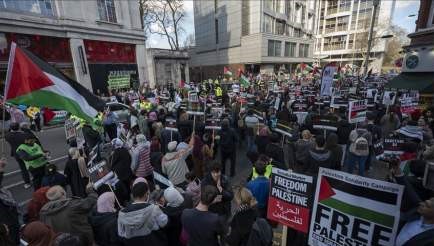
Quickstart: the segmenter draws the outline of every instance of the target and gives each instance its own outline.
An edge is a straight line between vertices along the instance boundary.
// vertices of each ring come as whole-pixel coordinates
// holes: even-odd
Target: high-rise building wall
[[[317,62],[325,63],[333,61],[337,62],[341,65],[350,64],[361,66],[367,51],[368,38],[370,25],[373,13],[373,4],[375,0],[318,0],[317,5],[317,24],[314,56]],[[395,6],[395,0],[380,0],[375,18],[372,47],[370,57],[370,67],[376,71],[380,71],[387,40],[380,37],[389,34],[388,30],[392,22],[392,18]]]
[[[194,0],[196,46],[191,52],[191,64],[193,68],[192,80],[201,80],[221,74],[224,66],[229,66],[234,73],[239,70],[266,73],[271,73],[283,68],[290,72],[299,62],[313,62],[313,40],[315,28],[315,7],[317,3],[315,0],[302,1],[296,0],[222,0],[206,1]]]

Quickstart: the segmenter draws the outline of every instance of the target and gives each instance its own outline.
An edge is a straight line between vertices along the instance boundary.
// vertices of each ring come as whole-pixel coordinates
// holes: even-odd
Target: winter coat
[[[8,190],[1,188],[0,191],[0,224],[4,224],[8,226],[9,232],[9,238],[18,245],[19,239],[19,235],[20,225],[19,220],[18,205],[14,199],[13,199],[12,195]]]
[[[117,212],[109,213],[98,213],[95,208],[89,216],[89,222],[92,227],[95,238],[95,242],[99,245],[110,246],[116,246],[121,245],[120,239],[118,235],[117,228]]]
[[[386,114],[381,118],[380,123],[382,130],[383,137],[387,137],[389,134],[398,129],[400,125],[400,121],[398,117],[394,114],[391,122],[390,119],[390,114]]]
[[[168,176],[168,178],[174,185],[178,185],[186,181],[185,176],[189,171],[185,159],[191,154],[192,148],[181,150],[180,151],[167,153],[162,159],[162,173]]]
[[[37,190],[32,194],[32,198],[29,203],[27,209],[27,215],[26,222],[28,223],[39,220],[39,215],[41,208],[49,201],[46,197],[46,193],[50,187],[42,187]]]
[[[247,210],[243,210],[235,214],[230,224],[230,233],[226,239],[227,244],[231,246],[246,246],[252,229],[252,226],[255,221],[257,217],[257,211],[253,208],[248,208]]]
[[[43,206],[40,212],[40,221],[52,227],[53,230],[57,232],[62,232],[74,234],[82,236],[86,241],[88,245],[92,245],[93,240],[94,240],[92,228],[88,220],[88,215],[96,204],[97,198],[97,193],[91,193],[85,198],[71,198],[52,201],[49,202]]]
[[[64,173],[66,177],[67,184],[70,186],[73,197],[74,196],[85,198],[87,195],[86,190],[86,186],[88,182],[88,178],[84,177],[81,177],[81,174],[78,165],[78,160],[76,159],[68,159],[68,160],[65,166]]]
[[[168,245],[167,237],[162,229],[168,224],[168,218],[157,205],[146,203],[138,203],[136,204],[132,203],[119,212],[117,224],[118,228],[118,234],[122,241],[122,245],[135,246],[149,245],[158,246]]]
[[[131,156],[129,152],[126,148],[117,148],[119,149],[115,149],[112,155],[111,160],[111,167],[112,171],[114,171],[119,179],[120,180],[124,182],[128,182],[132,180],[134,177],[134,175],[130,167],[131,163]]]
[[[275,143],[270,143],[272,144],[268,144],[265,151],[265,155],[273,159],[273,165],[277,167],[278,168],[285,169],[287,168],[285,162],[284,154],[283,149],[282,147]]]
[[[220,137],[220,148],[222,152],[229,153],[233,153],[237,148],[238,138],[237,134],[233,128],[226,128],[222,127],[222,129],[219,133]]]
[[[164,229],[166,233],[168,240],[168,245],[173,246],[179,246],[183,245],[180,242],[179,237],[181,233],[182,228],[181,217],[182,213],[185,208],[186,207],[182,205],[178,207],[169,207],[169,206],[162,208],[162,210],[168,217],[168,221],[169,221],[167,225]]]
[[[57,185],[61,186],[64,188],[65,188],[67,183],[66,178],[64,175],[58,172],[56,172],[52,175],[45,175],[42,179],[41,185],[42,187],[47,186],[51,187]]]
[[[308,158],[309,152],[310,149],[314,148],[315,144],[313,140],[310,140],[300,139],[295,142],[295,156],[298,163],[304,164]]]
[[[337,145],[328,149],[331,153],[331,158],[333,162],[332,161],[331,165],[330,165],[332,169],[339,170],[341,169],[341,164],[343,153],[341,146]]]
[[[338,122],[338,129],[336,133],[338,136],[338,143],[342,145],[348,144],[349,142],[349,136],[352,130],[352,127],[346,119],[343,119]]]
[[[24,144],[25,137],[25,133],[21,131],[14,131],[6,133],[5,138],[5,140],[9,143],[11,151],[11,156],[15,156],[17,148],[22,144]]]
[[[228,178],[224,175],[222,173],[221,178],[221,185],[223,189],[218,195],[222,195],[222,201],[217,203],[211,204],[209,207],[209,211],[221,215],[229,215],[231,210],[231,202],[234,196]],[[218,189],[216,183],[212,177],[211,173],[208,173],[204,178],[201,183],[202,188],[203,187],[209,185],[216,187],[216,189]]]
[[[257,136],[255,140],[255,142],[257,146],[258,149],[258,153],[263,154],[265,154],[266,148],[268,146],[269,142],[269,136]]]
[[[91,149],[96,146],[101,139],[99,133],[93,129],[92,128],[92,127],[88,125],[84,125],[82,129],[83,134],[87,147]]]
[[[304,170],[307,174],[316,176],[318,174],[319,168],[319,167],[332,168],[332,163],[335,163],[332,159],[332,153],[328,150],[325,149],[321,150],[314,148],[309,151],[309,153]]]

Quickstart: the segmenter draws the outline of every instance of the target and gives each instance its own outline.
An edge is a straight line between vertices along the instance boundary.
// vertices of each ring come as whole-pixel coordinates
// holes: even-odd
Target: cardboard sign
[[[404,187],[400,185],[363,177],[329,169],[324,168],[320,168],[318,178],[308,241],[310,246],[359,245],[377,245],[390,246],[395,245],[395,238],[397,234],[400,212],[400,205]]]
[[[365,100],[360,100],[356,101],[350,101],[349,104],[349,110],[348,119],[349,123],[356,123],[363,122],[366,120],[367,106],[367,101]]]
[[[98,187],[103,184],[114,176],[114,173],[110,171],[109,167],[107,166],[107,162],[104,160],[100,162],[90,166],[88,169],[90,179],[94,185],[94,187]]]
[[[419,100],[419,93],[417,92],[413,92],[411,93],[406,93],[400,98],[400,102],[401,106],[400,108],[402,113],[405,114],[409,115],[418,108]]]
[[[374,153],[377,159],[381,159],[382,155],[383,157],[384,152],[384,148],[383,141],[381,140],[375,143],[373,143],[373,147]]]
[[[273,167],[272,172],[270,193],[268,203],[267,218],[294,229],[307,234],[310,221],[309,215],[312,202],[311,200],[311,196],[313,189],[313,178],[310,176],[303,175],[287,171]]]
[[[76,138],[76,125],[75,121],[69,119],[65,121],[65,130],[66,140],[70,140]]]
[[[204,115],[204,106],[200,101],[197,93],[195,92],[189,92],[188,95],[188,101],[187,110],[187,114],[196,115]]]
[[[313,118],[313,128],[316,129],[320,129],[333,131],[337,131],[338,124],[337,120],[338,120],[336,116],[332,115],[318,115],[314,117]]]

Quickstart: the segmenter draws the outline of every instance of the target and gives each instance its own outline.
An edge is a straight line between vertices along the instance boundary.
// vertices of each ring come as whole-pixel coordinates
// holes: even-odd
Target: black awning
[[[402,89],[417,90],[421,93],[434,93],[434,72],[403,72],[391,80],[391,81],[385,86],[389,88]]]

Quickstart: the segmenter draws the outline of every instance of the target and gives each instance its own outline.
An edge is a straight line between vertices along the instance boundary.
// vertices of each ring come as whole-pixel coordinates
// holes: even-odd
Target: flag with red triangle
[[[4,99],[12,104],[20,104],[36,106],[41,108],[46,107],[51,109],[64,110],[90,122],[97,115],[98,111],[103,109],[105,103],[77,82],[70,79],[52,66],[27,50],[19,48],[15,43],[11,43],[11,47],[5,86]]]
[[[225,66],[224,67],[224,75],[228,76],[232,76],[232,72]]]

